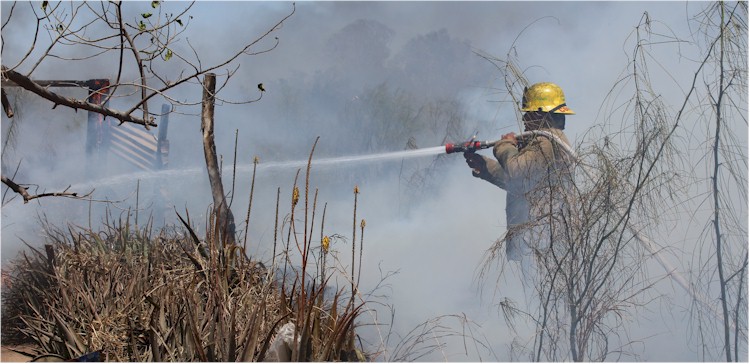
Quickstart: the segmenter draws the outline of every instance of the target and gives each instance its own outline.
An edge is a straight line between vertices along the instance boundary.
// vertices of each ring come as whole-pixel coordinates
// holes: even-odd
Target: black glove
[[[486,162],[483,156],[479,155],[474,152],[464,152],[463,154],[467,164],[472,170],[473,176],[478,177],[483,176],[487,176],[489,173]]]

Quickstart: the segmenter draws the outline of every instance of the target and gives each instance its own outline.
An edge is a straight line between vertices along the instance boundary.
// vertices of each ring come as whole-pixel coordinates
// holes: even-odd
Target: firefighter
[[[572,181],[570,171],[570,158],[552,138],[538,135],[518,139],[513,132],[503,135],[493,150],[494,158],[482,156],[473,152],[465,152],[464,156],[474,176],[485,180],[507,191],[506,204],[506,213],[507,231],[503,239],[508,260],[520,261],[534,250],[544,249],[555,234],[555,226],[556,214],[561,210],[564,191],[566,184]],[[532,85],[524,90],[521,110],[523,114],[524,131],[538,130],[547,132],[557,137],[559,141],[569,144],[568,140],[563,131],[565,127],[565,116],[575,114],[567,107],[562,89],[554,83],[544,82]]]

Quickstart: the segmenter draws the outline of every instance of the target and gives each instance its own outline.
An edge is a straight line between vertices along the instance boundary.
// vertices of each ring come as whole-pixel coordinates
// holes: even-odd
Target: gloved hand
[[[489,173],[485,159],[480,155],[473,152],[464,152],[463,154],[467,164],[472,170],[473,176],[478,177],[483,176],[481,175],[487,176]]]
[[[502,134],[501,141],[508,141],[512,143],[513,145],[517,145],[517,139],[515,133],[511,132],[503,135]]]

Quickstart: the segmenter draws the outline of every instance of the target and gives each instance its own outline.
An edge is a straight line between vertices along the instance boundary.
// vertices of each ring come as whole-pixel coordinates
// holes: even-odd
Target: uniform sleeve
[[[477,177],[487,181],[505,190],[506,186],[507,175],[497,160],[483,156],[481,156],[485,159],[487,169],[487,173],[480,173]]]
[[[545,170],[553,160],[553,146],[551,141],[544,137],[538,137],[531,140],[530,143],[519,151],[514,143],[510,141],[504,140],[500,142],[494,147],[493,152],[501,168],[506,172],[507,178],[514,179],[530,174],[534,175],[539,172]]]

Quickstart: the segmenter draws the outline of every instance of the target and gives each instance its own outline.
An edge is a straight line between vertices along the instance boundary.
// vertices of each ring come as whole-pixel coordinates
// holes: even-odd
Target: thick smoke
[[[480,139],[492,140],[509,131],[520,132],[515,109],[505,91],[501,71],[474,52],[504,57],[509,53],[518,58],[529,82],[553,81],[564,87],[569,106],[578,114],[569,118],[566,134],[576,143],[593,123],[608,123],[600,113],[600,105],[625,68],[631,48],[627,39],[644,12],[687,35],[685,3],[520,2],[298,2],[295,13],[275,34],[280,45],[269,53],[241,59],[216,108],[216,144],[223,163],[225,191],[230,191],[236,133],[238,172],[231,204],[240,229],[244,229],[253,157],[260,158],[248,242],[253,258],[271,261],[276,191],[280,187],[282,209],[289,204],[296,168],[273,169],[274,162],[306,160],[317,137],[314,159],[432,147],[469,137],[478,130]],[[368,292],[382,283],[377,301],[395,308],[394,332],[402,336],[421,322],[443,315],[461,315],[481,326],[473,333],[491,344],[490,350],[465,345],[459,338],[451,339],[444,352],[437,351],[422,360],[529,360],[510,356],[514,338],[496,303],[509,297],[522,307],[527,303],[520,271],[512,266],[479,279],[479,266],[487,248],[505,232],[504,191],[472,177],[460,154],[330,166],[312,166],[311,186],[319,189],[319,211],[327,202],[326,233],[351,237],[354,185],[360,188],[357,217],[366,219],[361,289]],[[7,264],[27,242],[32,246],[41,240],[36,216],[44,216],[57,225],[99,226],[106,211],[115,218],[133,216],[137,197],[141,224],[152,214],[157,226],[177,223],[175,212],[189,211],[194,221],[203,221],[211,200],[201,142],[200,105],[178,105],[169,117],[170,171],[160,174],[140,174],[124,165],[107,163],[104,183],[89,184],[85,179],[85,113],[63,110],[24,92],[13,92],[17,116],[14,142],[3,154],[3,174],[11,173],[21,160],[18,179],[51,191],[72,185],[84,192],[95,187],[94,198],[118,201],[113,204],[46,198],[24,205],[18,198],[2,208],[2,263]],[[193,46],[208,65],[238,50],[292,10],[291,2],[199,2],[176,51],[188,52]],[[686,335],[686,313],[663,314],[668,309],[657,304],[632,319],[633,340],[644,340],[634,360],[667,361],[699,360]],[[86,61],[62,75],[54,62],[44,63],[38,75],[45,78],[114,78],[111,60]],[[28,25],[12,23],[4,32],[3,64],[13,64],[29,45]],[[679,289],[662,282],[656,289],[680,307],[689,308],[688,298]],[[192,82],[171,95],[177,100],[200,100],[200,87]],[[390,310],[376,306],[378,323],[390,324]],[[258,83],[267,89],[259,102],[238,105],[233,102],[259,97]],[[335,241],[334,248],[346,256],[352,241]],[[145,3],[126,3],[131,19]],[[5,144],[12,122],[3,116],[3,140]],[[532,338],[533,323],[521,319],[528,339]],[[4,23],[11,3],[1,3]],[[128,99],[117,100],[111,106],[126,108]],[[149,103],[153,110],[161,109],[162,98]],[[83,97],[85,90],[70,90],[70,97]],[[21,6],[13,16],[28,16],[28,10]],[[371,332],[373,343],[386,333]],[[176,11],[185,4],[165,2]],[[217,70],[221,79],[230,68]],[[447,322],[460,332],[459,322]],[[297,183],[304,184],[304,168]],[[273,42],[260,42],[259,50]]]

